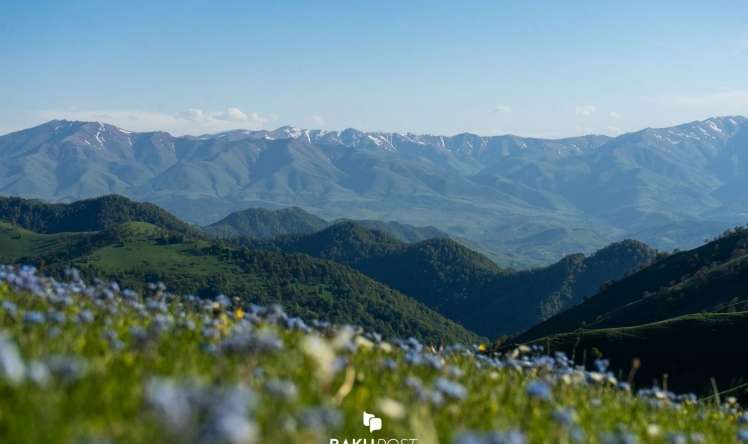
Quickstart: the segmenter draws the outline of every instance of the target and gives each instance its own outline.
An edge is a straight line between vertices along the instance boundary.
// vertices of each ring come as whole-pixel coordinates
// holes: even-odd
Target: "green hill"
[[[6,263],[31,263],[51,273],[61,274],[69,265],[78,268],[87,277],[99,276],[117,280],[122,285],[138,289],[145,282],[162,282],[175,291],[205,295],[221,293],[259,304],[281,304],[290,314],[308,319],[322,319],[337,323],[353,323],[388,336],[413,336],[432,343],[478,340],[476,336],[412,299],[345,266],[299,254],[265,251],[258,252],[228,244],[188,236],[143,222],[128,222],[102,231],[78,233],[38,234],[6,223],[0,226],[0,259]]]
[[[410,243],[437,238],[450,238],[471,249],[482,253],[501,266],[510,267],[528,267],[536,263],[526,258],[508,255],[489,249],[484,246],[466,239],[452,236],[432,226],[416,226],[393,221],[339,219],[331,223],[297,207],[277,209],[251,208],[233,213],[216,223],[207,226],[202,229],[208,236],[221,239],[234,239],[244,237],[264,240],[282,236],[310,235],[336,224],[346,222],[355,223],[365,228],[386,233],[400,241]]]
[[[628,379],[634,358],[639,360],[640,368],[632,374],[632,380],[639,387],[650,386],[655,379],[661,388],[665,382],[668,387],[677,391],[695,391],[705,394],[712,393],[710,379],[715,378],[718,389],[723,390],[748,382],[748,375],[745,370],[748,365],[748,355],[739,351],[742,346],[739,339],[748,329],[748,311],[738,313],[694,314],[633,327],[609,328],[593,330],[583,330],[555,335],[535,341],[542,346],[550,346],[551,351],[565,351],[569,356],[573,355],[578,363],[591,365],[598,350],[610,362],[611,368],[623,375],[624,380]],[[744,396],[745,391],[734,391],[733,395]],[[667,374],[667,383],[662,379]]]
[[[414,242],[418,242],[430,239],[439,238],[446,238],[450,237],[448,234],[432,226],[417,227],[412,225],[391,221],[383,221],[377,220],[364,219],[360,220],[349,220],[371,230],[385,232],[399,240],[410,243]],[[343,222],[347,220],[339,220],[338,222]]]
[[[744,278],[748,272],[748,229],[739,228],[729,231],[719,238],[693,250],[673,254],[605,288],[598,294],[581,304],[551,318],[518,337],[517,341],[525,341],[582,328],[603,328],[631,326],[664,320],[692,313],[736,311],[748,309],[748,281]]]
[[[68,204],[53,204],[12,197],[0,197],[0,220],[9,222],[37,233],[86,232],[103,230],[130,221],[147,222],[166,229],[185,233],[193,231],[191,227],[166,211],[153,204],[136,202],[118,195],[109,195],[96,198],[78,201]]]
[[[354,222],[342,222],[311,235],[283,237],[267,241],[248,241],[252,248],[302,253],[338,262],[350,266],[375,279],[420,301],[470,329],[488,337],[510,334],[523,330],[595,293],[603,283],[618,278],[653,261],[656,253],[646,245],[633,241],[624,241],[610,246],[589,257],[582,255],[572,255],[551,266],[528,271],[501,270],[488,258],[467,248],[448,238],[432,239],[415,243],[404,243],[385,233],[367,229]]]
[[[226,238],[245,236],[256,238],[269,238],[282,235],[307,234],[320,230],[328,226],[328,222],[297,207],[273,210],[261,208],[254,208],[232,213],[223,219],[204,228],[207,233],[215,237]]]

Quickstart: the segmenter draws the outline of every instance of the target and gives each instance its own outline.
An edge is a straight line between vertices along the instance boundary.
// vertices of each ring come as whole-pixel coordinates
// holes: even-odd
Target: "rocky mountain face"
[[[158,204],[193,223],[213,223],[233,211],[254,207],[299,206],[329,220],[340,218],[392,220],[415,225],[432,225],[452,235],[465,237],[491,250],[522,256],[530,264],[548,263],[572,252],[592,252],[610,242],[633,236],[660,248],[690,247],[746,218],[748,204],[748,118],[722,117],[661,129],[647,129],[617,137],[591,136],[554,140],[506,136],[482,137],[471,134],[443,136],[364,132],[352,129],[337,132],[284,127],[271,131],[234,131],[211,135],[175,137],[163,132],[133,133],[104,123],[55,121],[0,137],[0,194],[64,201],[115,193]]]

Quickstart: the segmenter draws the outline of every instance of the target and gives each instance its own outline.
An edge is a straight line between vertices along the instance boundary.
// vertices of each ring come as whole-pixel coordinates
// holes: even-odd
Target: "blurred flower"
[[[390,398],[381,398],[377,404],[379,410],[385,415],[391,418],[396,419],[400,419],[404,417],[406,413],[405,408],[402,403]]]
[[[573,425],[577,422],[578,418],[576,413],[573,409],[567,408],[558,408],[553,412],[552,416],[554,420],[565,427],[569,427]]]
[[[332,347],[322,338],[316,335],[308,335],[303,340],[301,344],[302,349],[306,355],[310,357],[316,364],[316,375],[321,382],[326,383],[330,381],[334,375],[335,371],[334,367],[336,356]]]
[[[531,397],[545,401],[550,401],[552,398],[552,392],[550,387],[547,383],[540,381],[532,381],[526,385],[526,393]]]
[[[24,322],[28,324],[41,324],[45,323],[46,319],[44,314],[40,312],[36,311],[29,311],[24,314]]]
[[[743,428],[738,431],[737,436],[737,440],[740,442],[748,442],[748,428]]]
[[[13,384],[18,384],[23,381],[25,374],[25,365],[15,344],[4,332],[0,332],[0,376]]]
[[[449,380],[445,378],[438,378],[434,384],[435,388],[447,396],[454,399],[461,400],[465,399],[467,396],[467,390],[460,384]]]
[[[265,383],[266,390],[272,395],[287,401],[294,401],[298,395],[298,390],[296,386],[292,381],[276,379],[271,379]]]

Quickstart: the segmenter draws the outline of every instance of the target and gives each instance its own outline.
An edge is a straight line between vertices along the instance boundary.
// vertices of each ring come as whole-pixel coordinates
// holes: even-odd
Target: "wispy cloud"
[[[610,111],[612,112],[609,112],[609,117],[614,118],[612,119],[617,119],[621,117],[621,116],[618,112],[614,111]]]
[[[501,113],[510,113],[512,110],[512,106],[500,104],[495,106],[492,110],[492,112]]]
[[[585,117],[590,116],[597,110],[596,106],[587,104],[589,105],[577,105],[575,109],[575,114],[578,116],[583,116]]]
[[[318,128],[324,127],[326,121],[324,117],[320,115],[311,115],[306,118],[305,121],[313,127]]]
[[[236,107],[230,107],[221,111],[206,111],[201,109],[193,108],[177,113],[168,113],[137,110],[49,110],[39,113],[41,120],[61,119],[103,121],[132,131],[153,131],[158,130],[167,131],[176,135],[189,134],[193,135],[237,129],[259,129],[277,119],[273,116],[267,116],[254,112],[245,112]]]
[[[622,134],[623,130],[622,129],[615,126],[607,126],[605,129],[604,133],[608,135],[616,136]]]

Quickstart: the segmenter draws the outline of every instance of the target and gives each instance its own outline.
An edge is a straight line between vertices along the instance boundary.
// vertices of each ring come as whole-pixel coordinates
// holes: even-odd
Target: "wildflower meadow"
[[[33,267],[0,267],[0,443],[297,443],[372,444],[419,443],[491,444],[504,443],[701,443],[748,442],[748,417],[733,399],[700,401],[695,395],[672,393],[660,387],[633,387],[615,377],[602,359],[586,370],[561,353],[548,355],[539,347],[522,347],[498,355],[479,344],[456,344],[438,348],[413,339],[389,338],[352,326],[288,317],[280,306],[263,307],[221,295],[213,299],[171,294],[163,284],[153,283],[141,294],[106,281],[84,282],[74,269],[61,281],[39,276]]]

